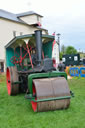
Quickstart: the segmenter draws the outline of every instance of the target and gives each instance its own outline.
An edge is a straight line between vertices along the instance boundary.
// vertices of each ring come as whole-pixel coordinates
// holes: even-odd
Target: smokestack
[[[38,64],[41,64],[42,58],[42,31],[41,30],[37,30],[35,31],[35,35],[36,47],[36,51]]]

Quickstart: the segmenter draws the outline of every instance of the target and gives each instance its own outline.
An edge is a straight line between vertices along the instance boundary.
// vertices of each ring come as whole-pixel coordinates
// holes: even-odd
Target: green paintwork
[[[28,97],[30,96],[30,98],[27,98],[29,101],[38,102],[43,102],[56,100],[57,100],[70,99],[72,97],[70,96],[57,97],[44,99],[35,100],[35,97],[32,97],[32,95],[28,94]]]
[[[8,48],[14,43],[18,40],[28,38],[30,38],[34,35],[30,34],[28,35],[26,35],[18,36],[12,39],[5,47],[6,48]]]
[[[50,59],[52,56],[52,43],[54,42],[51,41],[49,42],[48,42],[44,44],[43,45],[44,56],[48,56]],[[6,49],[6,65],[7,67],[14,66],[14,64],[12,64],[10,60],[12,56],[13,58],[14,54],[14,49],[9,47],[9,48]],[[20,55],[20,47],[17,47],[16,50],[19,55],[16,54],[17,57],[21,56]],[[25,56],[26,51],[23,49],[22,48],[22,53],[23,51]],[[29,56],[27,54],[28,59],[29,61]],[[20,70],[22,68],[17,68]],[[25,68],[26,68],[26,67],[25,66]]]
[[[10,47],[12,44],[19,40],[25,39],[34,38],[34,35],[35,34],[30,34],[26,35],[18,36],[12,39],[5,47],[6,48]],[[49,40],[54,40],[54,36],[50,35],[44,35],[43,33],[42,38]],[[35,40],[36,39],[34,39],[34,40]]]
[[[44,78],[48,78],[57,77],[62,76],[60,77],[65,77],[67,80],[67,74],[64,72],[60,72],[54,71],[52,72],[44,73],[40,73],[30,74],[28,77],[28,85],[30,92],[31,95],[32,93],[32,89],[33,79]]]
[[[7,67],[14,66],[16,65],[12,64],[10,60],[14,55],[14,49],[9,47],[9,48],[6,49],[6,65]],[[20,55],[20,47],[18,47],[17,46],[16,51],[18,54],[15,54],[16,57],[19,57]],[[26,51],[25,52],[23,48],[22,50],[22,54],[24,51],[23,57],[25,55]],[[28,55],[27,54],[27,56],[28,56]]]
[[[12,56],[13,57],[14,56],[14,52],[12,48],[7,48],[6,51],[6,65],[7,67],[14,66],[14,64],[12,64],[10,60]]]
[[[7,67],[14,66],[14,64],[12,64],[10,60],[12,56],[13,58],[14,54],[14,49],[13,48],[15,47],[18,54],[20,55],[20,49],[19,44],[22,43],[20,44],[24,43],[23,39],[30,39],[30,42],[33,47],[33,44],[35,48],[35,35],[34,34],[30,34],[28,35],[18,36],[10,41],[5,47],[6,49],[6,65]],[[43,43],[43,47],[44,55],[49,57],[50,59],[52,56],[52,45],[54,38],[54,36],[48,35],[42,35],[42,40],[43,38],[45,42]],[[23,69],[19,68],[17,69],[21,69],[21,70]],[[20,56],[15,55],[18,57]],[[27,56],[28,58],[30,57],[28,56]],[[24,52],[24,49],[23,50]],[[25,52],[26,54],[26,51]]]
[[[52,46],[53,42],[51,41],[48,42],[43,45],[44,56],[47,56],[48,58],[52,58]]]
[[[20,84],[24,82],[21,81],[17,81],[15,82],[11,83],[13,84]]]

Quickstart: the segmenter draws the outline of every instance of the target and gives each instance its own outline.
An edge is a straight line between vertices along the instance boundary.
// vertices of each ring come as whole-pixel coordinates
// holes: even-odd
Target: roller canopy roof
[[[35,47],[35,34],[28,34],[30,35],[26,35],[18,36],[12,39],[5,47],[5,48],[9,48],[9,47],[13,48],[17,48],[16,47],[24,45],[29,42],[31,44],[29,45],[34,45]],[[42,42],[45,43],[49,41],[53,41],[55,39],[54,36],[50,35],[48,35],[42,34]]]

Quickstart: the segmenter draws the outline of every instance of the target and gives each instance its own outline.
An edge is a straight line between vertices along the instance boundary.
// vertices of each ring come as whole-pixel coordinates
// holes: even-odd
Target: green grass
[[[81,128],[79,127],[85,128],[85,79],[77,79],[69,80],[68,82],[71,90],[75,93],[75,97],[71,99],[71,103],[69,109],[65,110],[60,110],[45,112],[34,113],[32,109],[31,104],[24,98],[24,94],[23,94],[16,96],[8,96],[6,86],[5,78],[4,76],[0,76],[0,128]]]

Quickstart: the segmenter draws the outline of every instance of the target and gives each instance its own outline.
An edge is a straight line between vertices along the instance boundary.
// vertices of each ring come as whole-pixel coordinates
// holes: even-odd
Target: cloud
[[[77,17],[71,16],[73,17],[69,16],[67,17],[61,16],[57,16],[59,17],[47,17],[45,18],[43,24],[44,22],[45,27],[47,27],[49,31],[50,34],[54,32],[55,30],[57,34],[58,33],[61,33],[61,44],[63,44],[67,46],[67,45],[71,45],[75,47],[76,49],[80,49],[79,48],[84,50],[85,49],[84,45],[85,47],[85,16],[75,16]]]
[[[48,29],[50,34],[52,34],[55,30],[57,34],[58,33],[61,33],[61,44],[70,45],[72,45],[78,49],[81,48],[81,49],[85,49],[85,30],[85,0],[3,0],[1,1],[0,2],[0,8],[1,8],[14,13],[18,13],[31,10],[35,11],[35,12],[39,13],[44,16],[43,22],[43,26]]]

